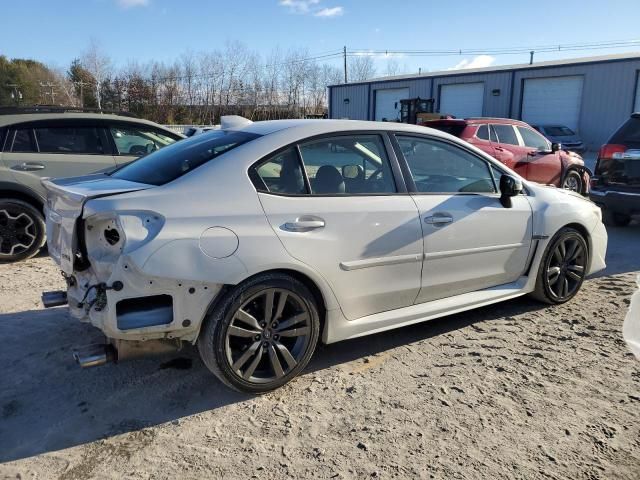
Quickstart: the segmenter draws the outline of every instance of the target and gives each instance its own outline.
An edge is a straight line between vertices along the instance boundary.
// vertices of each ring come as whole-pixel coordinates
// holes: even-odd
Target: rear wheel
[[[45,225],[43,216],[38,210],[28,203],[17,199],[0,199],[0,262],[5,263],[23,260],[36,255],[45,243]]]
[[[579,173],[574,170],[570,170],[566,175],[563,181],[562,188],[582,194],[584,193],[584,187],[582,179]]]
[[[320,322],[315,298],[305,285],[294,278],[284,274],[274,273],[259,275],[240,285],[225,297],[206,320],[198,340],[198,349],[205,364],[224,383],[237,390],[253,393],[263,393],[280,387],[298,375],[309,362],[318,340]]]
[[[540,265],[536,282],[536,288],[532,295],[535,298],[546,303],[555,304],[565,303],[577,294],[585,278],[588,264],[588,250],[587,243],[584,238],[577,230],[570,228],[564,228],[557,233],[549,244],[544,254]]]

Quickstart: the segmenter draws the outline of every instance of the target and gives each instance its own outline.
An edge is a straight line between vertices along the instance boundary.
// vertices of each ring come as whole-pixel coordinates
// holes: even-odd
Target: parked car
[[[586,151],[584,144],[580,137],[573,130],[566,126],[555,124],[544,124],[542,125],[532,125],[532,127],[542,134],[551,142],[561,144],[564,150],[571,151],[581,154]]]
[[[190,137],[199,134],[204,133],[208,131],[219,129],[218,125],[214,126],[208,127],[198,127],[194,126],[185,128],[184,133],[185,137]]]
[[[426,122],[425,126],[438,129],[454,135],[472,144],[495,158],[528,180],[543,184],[553,185],[587,195],[590,176],[582,158],[576,154],[563,151],[560,144],[552,143],[526,123],[518,120],[494,118],[470,118],[468,119],[445,119]]]
[[[540,186],[525,180],[483,151],[441,132],[414,125],[338,120],[293,120],[250,123],[246,119],[216,133],[198,135],[151,154],[110,174],[43,182],[48,190],[47,219],[51,257],[61,268],[68,285],[66,292],[47,292],[42,296],[46,307],[68,303],[72,315],[101,329],[110,342],[99,350],[89,349],[77,357],[82,366],[104,363],[111,355],[120,360],[142,352],[175,348],[182,342],[195,343],[206,366],[228,386],[250,392],[265,392],[284,384],[303,371],[319,341],[329,343],[375,333],[528,294],[551,305],[566,302],[577,293],[586,275],[603,268],[607,238],[598,207],[574,192]]]
[[[46,192],[40,181],[44,177],[69,177],[117,167],[170,144],[184,137],[151,122],[126,116],[86,112],[61,108],[0,108],[0,262],[12,262],[28,258],[38,253],[45,242],[45,230],[43,208]]]
[[[640,113],[634,113],[611,137],[605,145],[600,149],[596,164],[594,176],[591,181],[591,199],[603,209],[605,222],[610,225],[625,226],[629,224],[634,214],[640,214]]]

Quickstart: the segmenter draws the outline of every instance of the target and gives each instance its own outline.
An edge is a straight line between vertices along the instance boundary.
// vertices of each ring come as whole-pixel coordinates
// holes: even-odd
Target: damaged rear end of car
[[[179,349],[183,342],[195,343],[202,322],[212,301],[225,285],[209,277],[198,275],[196,266],[206,261],[206,249],[201,248],[201,241],[217,234],[202,231],[203,212],[198,208],[207,208],[211,213],[211,206],[195,205],[192,216],[177,207],[185,195],[173,187],[173,181],[236,146],[256,136],[232,133],[226,136],[201,136],[150,155],[114,173],[66,179],[42,180],[48,194],[45,210],[50,255],[59,266],[67,285],[67,292],[45,292],[42,297],[45,308],[67,304],[71,315],[100,329],[106,337],[105,345],[90,346],[74,355],[82,366],[100,365],[112,359],[116,361]],[[180,255],[171,253],[178,244]]]

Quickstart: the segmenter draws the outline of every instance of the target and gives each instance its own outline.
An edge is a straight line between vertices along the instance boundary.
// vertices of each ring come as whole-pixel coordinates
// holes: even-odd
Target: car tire
[[[630,215],[623,214],[610,211],[605,209],[603,213],[603,220],[606,226],[610,226],[625,227],[629,225],[632,219]]]
[[[264,393],[279,388],[294,378],[306,367],[312,356],[319,338],[320,322],[318,306],[315,297],[303,283],[291,276],[280,273],[265,273],[256,276],[238,285],[225,295],[206,318],[197,342],[199,353],[206,366],[226,385],[236,390],[254,394]]]
[[[46,229],[42,213],[32,205],[22,200],[7,198],[0,198],[0,263],[9,263],[24,260],[35,256],[44,245]]]
[[[581,194],[584,194],[585,188],[582,178],[579,172],[575,170],[569,170],[565,176],[562,183],[562,188]]]
[[[531,296],[542,302],[550,304],[562,304],[574,297],[580,289],[585,278],[589,259],[588,245],[581,233],[572,228],[564,227],[550,241],[543,255],[538,271],[535,289]]]

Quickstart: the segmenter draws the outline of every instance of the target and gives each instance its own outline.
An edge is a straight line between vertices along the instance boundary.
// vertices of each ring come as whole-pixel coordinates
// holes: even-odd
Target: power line
[[[400,55],[412,57],[439,56],[479,55],[483,54],[492,55],[509,55],[527,53],[534,51],[534,53],[593,50],[640,46],[640,39],[634,39],[630,40],[622,40],[567,44],[523,46],[517,47],[494,48],[455,49],[441,50],[389,49],[385,50],[359,49],[348,50],[347,56],[374,56],[383,55],[387,56]]]

